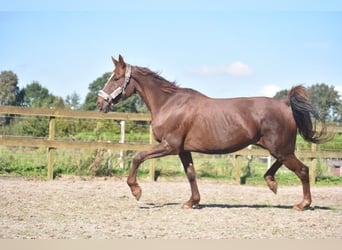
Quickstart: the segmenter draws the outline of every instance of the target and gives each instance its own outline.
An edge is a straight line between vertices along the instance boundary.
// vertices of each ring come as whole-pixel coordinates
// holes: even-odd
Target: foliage
[[[64,102],[60,100],[61,98],[55,96],[49,93],[49,90],[41,85],[38,81],[33,81],[32,83],[28,85],[20,91],[20,96],[22,97],[21,101],[21,105],[26,107],[45,108],[58,107],[62,107],[64,106]]]
[[[44,153],[46,157],[46,150],[42,148],[34,148],[6,147],[1,148],[0,169],[0,174],[20,175],[25,176],[34,177],[45,178],[47,173],[46,167],[44,161],[41,160]]]
[[[339,99],[340,97],[338,93],[334,88],[333,86],[329,86],[323,83],[319,84],[315,84],[308,88],[308,91],[310,98],[311,103],[318,109],[323,119],[326,120],[336,121],[336,119],[338,119],[340,115],[336,113],[339,105],[340,103]]]
[[[0,74],[0,104],[1,106],[6,105],[18,105],[19,95],[18,78],[16,74],[15,74],[11,71],[2,71]]]
[[[18,105],[20,97],[19,89],[18,84],[18,80],[17,75],[12,72],[13,71],[2,71],[0,74],[0,106],[5,105]],[[0,126],[4,125],[8,125],[11,122],[12,116],[2,117],[0,114]]]
[[[72,110],[76,110],[80,108],[81,104],[80,103],[80,96],[75,92],[74,92],[71,94],[66,96],[65,103],[66,107]]]
[[[287,97],[289,90],[285,89],[283,90],[281,90],[277,92],[273,98],[276,99],[280,99],[278,100],[285,99]]]
[[[56,162],[54,168],[54,176],[63,175],[68,175],[123,176],[127,176],[132,162],[132,158],[138,152],[130,151],[125,151],[124,154],[125,163],[123,168],[120,168],[119,151],[108,150],[74,149],[66,149],[58,148],[56,151]],[[47,170],[47,162],[41,160],[46,157],[46,149],[42,148],[0,147],[2,157],[0,159],[0,175],[18,175],[42,178],[46,178]],[[193,156],[198,178],[222,179],[236,183],[236,169],[234,165],[234,155],[206,155],[194,153]],[[177,156],[166,157],[155,159],[155,172],[158,177],[166,178],[181,177],[186,179],[183,168]],[[242,157],[242,172],[243,184],[252,185],[265,185],[263,176],[267,168],[266,164],[260,161],[258,157],[253,158],[250,165],[251,172],[246,176],[247,157]],[[318,161],[317,172],[317,185],[342,185],[342,177],[335,176],[331,175],[325,160]],[[280,185],[299,185],[300,181],[296,175],[285,167],[281,167],[275,176]],[[150,161],[146,161],[140,166],[138,174],[141,176],[148,177],[150,168]],[[99,165],[93,168],[94,159],[98,160]],[[309,161],[304,164],[310,165]]]

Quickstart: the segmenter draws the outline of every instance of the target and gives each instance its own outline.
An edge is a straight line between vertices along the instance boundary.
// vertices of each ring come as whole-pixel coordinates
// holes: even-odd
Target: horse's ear
[[[113,56],[111,57],[113,62],[116,67],[118,63],[119,63]]]
[[[125,63],[123,57],[122,58],[121,54],[119,54],[119,62],[121,65],[125,65]]]

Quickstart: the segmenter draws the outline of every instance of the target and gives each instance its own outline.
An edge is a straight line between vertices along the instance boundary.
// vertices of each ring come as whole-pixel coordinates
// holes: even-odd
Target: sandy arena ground
[[[302,197],[301,186],[284,187],[280,186],[275,196],[266,186],[262,187],[233,185],[223,181],[210,181],[202,180],[198,181],[202,199],[200,208],[191,210],[182,209],[181,205],[190,197],[190,188],[186,180],[164,181],[153,182],[147,181],[139,181],[144,192],[141,199],[138,203],[131,194],[129,189],[124,179],[112,178],[99,178],[84,180],[78,177],[70,177],[52,181],[25,180],[20,178],[10,178],[0,177],[0,239],[158,239],[342,239],[342,186],[318,187],[312,187],[313,204],[311,208],[303,212],[299,212],[292,209],[292,205],[300,201]]]

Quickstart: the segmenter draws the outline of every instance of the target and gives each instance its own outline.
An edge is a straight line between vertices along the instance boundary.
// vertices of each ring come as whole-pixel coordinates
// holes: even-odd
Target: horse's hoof
[[[192,209],[192,206],[187,204],[188,203],[184,203],[182,206],[183,209]]]
[[[132,188],[132,193],[133,195],[136,199],[138,201],[140,200],[142,193],[142,188],[141,190],[140,186],[134,186],[136,187]]]
[[[274,178],[275,177],[270,176],[266,176],[265,179],[268,186],[271,191],[275,194],[277,194],[277,187],[278,189],[277,183]]]
[[[310,207],[310,203],[306,203],[306,205],[303,201],[302,203],[297,204],[293,206],[293,210],[294,209],[298,211],[303,211],[309,208]],[[304,203],[305,205],[302,204]]]
[[[293,206],[293,209],[299,211],[304,211],[304,208],[299,204],[297,204]]]
[[[184,209],[195,209],[199,208],[199,204],[197,204],[199,203],[195,204],[190,201],[187,202],[182,205],[183,210]]]
[[[274,194],[277,194],[277,186],[278,188],[277,183],[275,180],[269,187],[271,191],[273,191]]]

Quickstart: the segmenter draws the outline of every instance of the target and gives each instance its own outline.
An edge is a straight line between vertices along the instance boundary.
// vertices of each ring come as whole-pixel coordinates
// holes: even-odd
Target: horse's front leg
[[[193,163],[192,157],[190,152],[183,152],[178,154],[181,160],[186,174],[190,184],[191,190],[191,196],[189,200],[183,204],[183,208],[197,208],[200,200],[200,196],[196,180],[196,174],[195,169]]]
[[[129,186],[134,197],[138,200],[140,199],[142,192],[141,188],[137,182],[136,178],[138,169],[141,163],[142,163],[146,160],[160,157],[172,154],[174,154],[174,150],[170,146],[167,141],[162,141],[161,143],[155,146],[151,149],[146,151],[141,152],[134,157],[133,160],[132,167],[129,173],[129,175],[127,179],[127,183]]]

